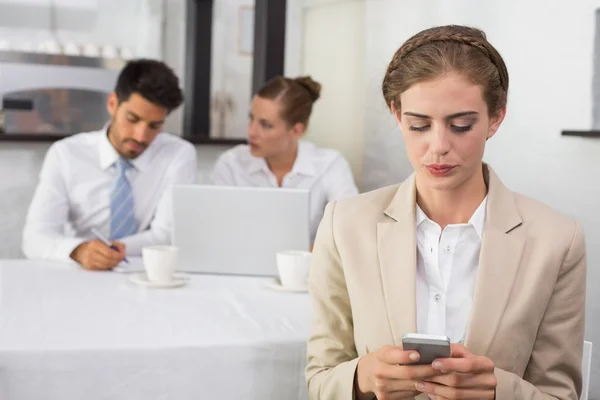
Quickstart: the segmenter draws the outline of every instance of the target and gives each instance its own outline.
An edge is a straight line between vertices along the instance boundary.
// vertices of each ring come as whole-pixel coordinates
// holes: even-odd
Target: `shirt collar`
[[[269,170],[268,164],[264,158],[256,157],[255,157],[250,154],[249,155],[248,166],[248,170],[250,174],[262,171],[268,172]]]
[[[298,153],[293,167],[291,171],[292,174],[299,174],[311,176],[315,176],[316,172],[314,164],[314,159],[315,145],[309,142],[303,141],[302,140],[298,142]]]
[[[107,122],[99,133],[101,134],[99,147],[100,157],[100,165],[103,170],[105,170],[114,165],[117,160],[120,156],[108,138],[108,130],[110,126],[110,122]],[[141,155],[134,159],[128,160],[135,169],[141,172],[147,169],[150,163],[150,157],[151,159],[150,151],[152,144],[147,148],[145,149]]]
[[[299,174],[311,176],[315,176],[316,172],[315,167],[313,162],[314,158],[315,145],[309,142],[303,141],[302,140],[298,142],[298,154],[289,175]],[[251,174],[259,171],[270,172],[267,162],[264,158],[250,156],[250,160],[248,170]]]
[[[476,231],[480,239],[484,238],[483,237],[483,233],[486,216],[487,194],[482,202],[475,211],[470,219],[469,218],[468,224],[472,225]],[[416,203],[416,226],[419,227],[419,225],[425,221],[431,221],[420,207]]]
[[[478,235],[481,240],[483,238],[483,234],[486,217],[487,195],[482,202],[476,210],[470,219],[469,222],[475,229]]]
[[[111,123],[107,122],[99,133],[100,135],[99,151],[100,159],[100,165],[103,170],[105,170],[112,166],[116,162],[119,157],[119,155],[113,146],[110,142],[107,135],[110,124]]]

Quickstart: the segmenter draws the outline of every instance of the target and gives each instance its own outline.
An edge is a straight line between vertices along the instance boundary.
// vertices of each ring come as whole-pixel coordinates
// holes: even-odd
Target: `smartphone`
[[[420,355],[420,360],[416,364],[420,365],[431,364],[435,359],[442,358],[449,358],[451,354],[449,337],[445,336],[429,335],[412,333],[408,333],[403,336],[402,341],[403,350],[406,351],[410,350],[417,351]]]

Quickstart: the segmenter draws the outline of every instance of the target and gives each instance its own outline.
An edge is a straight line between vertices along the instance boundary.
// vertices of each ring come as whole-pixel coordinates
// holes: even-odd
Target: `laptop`
[[[173,189],[173,220],[172,243],[179,248],[179,271],[194,273],[229,274],[259,276],[277,276],[276,253],[283,250],[309,250],[310,233],[309,226],[309,190],[303,189],[211,186],[203,185],[176,185]]]

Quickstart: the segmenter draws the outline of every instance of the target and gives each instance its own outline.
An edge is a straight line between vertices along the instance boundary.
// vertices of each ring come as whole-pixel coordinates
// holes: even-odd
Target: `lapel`
[[[517,228],[523,223],[516,207],[513,193],[507,188],[503,184],[490,167],[484,166],[484,170],[488,183],[488,200],[484,230],[477,277],[472,304],[471,314],[466,337],[465,346],[473,353],[479,355],[487,355],[504,312],[519,265],[525,242],[525,230]]]
[[[415,179],[413,174],[404,183],[400,185],[393,199],[385,211],[384,220],[377,224],[377,240],[383,291],[391,330],[395,345],[400,345],[402,336],[408,332],[416,332],[416,253],[417,249],[415,234],[415,204],[416,198]]]

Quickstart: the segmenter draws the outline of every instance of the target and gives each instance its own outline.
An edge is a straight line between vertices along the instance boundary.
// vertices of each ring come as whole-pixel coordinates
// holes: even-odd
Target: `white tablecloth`
[[[307,399],[303,371],[305,363],[305,343],[308,333],[310,302],[307,294],[279,293],[265,287],[266,278],[194,275],[186,287],[175,289],[145,289],[128,282],[128,274],[113,272],[89,272],[62,264],[27,261],[0,261],[0,400],[101,400],[124,399],[130,400],[243,399]]]

